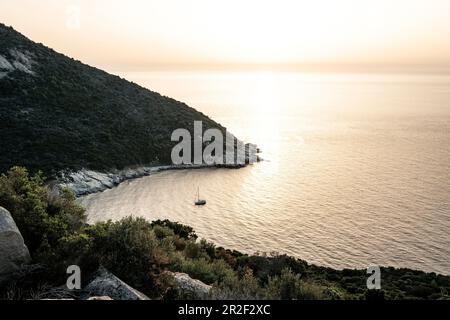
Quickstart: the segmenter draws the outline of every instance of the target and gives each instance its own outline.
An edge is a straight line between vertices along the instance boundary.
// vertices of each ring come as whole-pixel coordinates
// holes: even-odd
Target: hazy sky
[[[306,1],[266,0],[44,0],[0,0],[0,21],[15,28],[37,42],[41,42],[59,51],[88,63],[113,69],[149,68],[162,65],[223,64],[233,63],[280,64],[433,64],[437,65],[450,64],[450,0],[310,0]]]

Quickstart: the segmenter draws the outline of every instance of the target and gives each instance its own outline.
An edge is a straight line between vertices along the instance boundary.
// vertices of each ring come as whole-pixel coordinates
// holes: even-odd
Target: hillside
[[[100,266],[104,268],[133,288],[154,299],[174,300],[183,299],[251,300],[258,299],[306,300],[365,299],[427,299],[431,300],[450,299],[450,276],[402,268],[380,267],[381,285],[380,290],[368,288],[367,281],[369,276],[366,270],[335,269],[309,264],[303,260],[277,253],[249,255],[217,246],[211,242],[199,239],[193,228],[166,220],[149,221],[131,216],[115,222],[109,221],[86,225],[86,213],[70,192],[63,192],[56,196],[38,173],[31,176],[25,168],[16,167],[0,176],[0,253],[5,252],[0,258],[0,299],[12,299],[73,298],[91,291],[88,284]],[[82,269],[83,291],[64,290],[67,279],[67,266],[77,265]],[[104,288],[100,288],[101,294],[93,294],[104,296]],[[109,281],[99,281],[108,287]],[[180,276],[185,279],[177,282]],[[117,293],[124,290],[112,290]],[[118,287],[116,280],[113,287]]]
[[[174,143],[170,141],[171,132],[177,128],[185,128],[192,131],[194,120],[201,120],[206,128],[213,127],[225,129],[208,117],[185,104],[146,89],[135,84],[60,54],[51,49],[30,40],[10,27],[0,24],[0,173],[15,165],[25,166],[33,170],[41,169],[49,176],[63,169],[77,170],[84,168],[95,170],[120,169],[127,166],[149,164],[170,164],[170,150]]]

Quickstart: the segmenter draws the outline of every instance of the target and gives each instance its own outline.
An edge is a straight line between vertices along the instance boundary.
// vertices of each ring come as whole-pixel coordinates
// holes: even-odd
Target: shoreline
[[[222,168],[237,169],[246,167],[248,165],[209,165],[204,164],[200,165],[185,165],[145,166],[105,172],[101,172],[84,169],[74,172],[65,172],[64,177],[65,181],[58,180],[57,187],[68,187],[76,193],[77,198],[111,189],[128,180],[136,179],[147,176],[166,171],[179,170],[206,169]],[[366,269],[360,266],[353,266],[339,267],[315,262],[313,263],[303,257],[281,251],[277,252],[282,256],[290,257],[307,263],[313,270],[329,269],[339,273],[346,272],[366,272]],[[388,273],[397,272],[411,272],[414,274],[421,273],[427,275],[435,275],[445,277],[450,277],[450,273],[440,272],[414,267],[410,267],[399,265],[382,264],[378,266]],[[216,246],[218,248],[231,251],[244,255],[262,257],[260,258],[270,257],[270,253],[263,251],[250,252],[250,251],[239,249],[221,244]],[[209,239],[205,237],[209,242],[217,244],[216,240],[213,242]],[[88,223],[93,226],[99,221]]]
[[[87,169],[83,169],[76,171],[60,172],[56,180],[55,185],[58,189],[65,188],[72,190],[77,198],[83,196],[100,192],[116,187],[121,183],[128,180],[140,178],[145,176],[149,176],[160,172],[172,170],[185,170],[211,168],[217,168],[238,169],[246,167],[249,164],[219,165],[212,165],[203,164],[199,165],[171,165],[149,166],[143,166],[135,168],[127,168],[120,170],[114,170],[103,172]]]

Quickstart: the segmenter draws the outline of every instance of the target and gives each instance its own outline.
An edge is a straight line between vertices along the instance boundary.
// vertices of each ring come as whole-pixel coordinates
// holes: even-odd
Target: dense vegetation
[[[215,127],[223,130],[225,129],[203,114],[182,103],[143,88],[135,84],[62,55],[43,45],[35,43],[9,27],[0,24],[0,57],[12,63],[17,60],[16,51],[31,58],[30,67],[33,75],[17,68],[7,74],[0,62],[0,172],[4,172],[14,165],[24,166],[33,171],[42,170],[48,177],[61,170],[86,168],[96,170],[110,169],[143,164],[169,164],[171,151],[173,144],[170,139],[172,131],[177,128],[184,128],[193,131],[193,120],[202,120],[205,128]]]
[[[310,265],[304,261],[284,255],[248,255],[218,247],[204,240],[199,240],[191,227],[168,221],[149,222],[141,218],[126,218],[117,222],[106,222],[89,225],[85,223],[84,210],[74,202],[74,197],[67,191],[57,194],[44,185],[42,174],[31,175],[23,168],[15,167],[0,177],[0,204],[11,212],[29,247],[33,260],[33,265],[27,267],[13,283],[0,289],[1,298],[12,298],[46,297],[50,289],[65,283],[67,265],[78,264],[83,272],[83,280],[88,281],[90,275],[101,265],[132,286],[152,297],[165,299],[196,298],[178,290],[164,271],[169,270],[188,273],[192,277],[214,286],[209,298],[220,299],[371,299],[449,299],[450,277],[406,269],[382,268],[382,291],[366,290],[366,270],[338,270]]]

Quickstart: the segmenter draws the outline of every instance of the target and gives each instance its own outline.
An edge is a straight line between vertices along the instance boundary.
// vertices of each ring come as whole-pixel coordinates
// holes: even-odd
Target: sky
[[[70,56],[96,66],[119,70],[151,69],[157,67],[220,65],[281,65],[285,66],[312,65],[419,65],[450,66],[450,0],[249,0],[18,0],[0,0],[0,22],[10,25],[33,40],[44,44]]]

